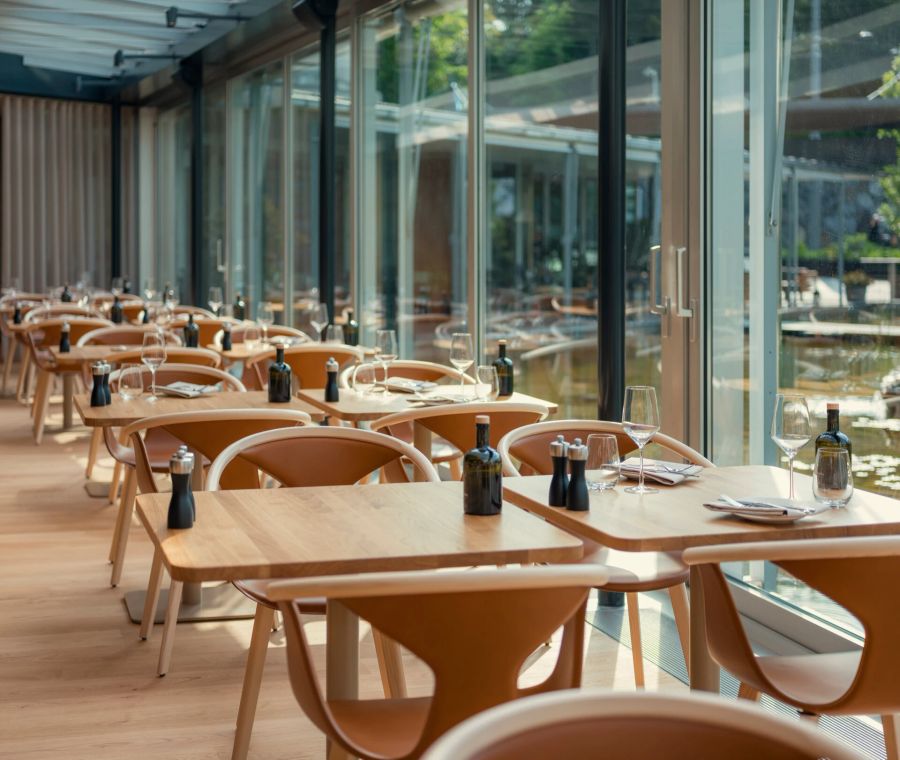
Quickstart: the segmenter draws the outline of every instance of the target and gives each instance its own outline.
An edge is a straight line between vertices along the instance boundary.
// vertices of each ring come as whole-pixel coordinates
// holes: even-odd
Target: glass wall
[[[900,152],[900,63],[894,41],[900,30],[900,3],[886,0],[797,2],[790,17],[780,5],[743,0],[717,0],[711,4],[711,237],[710,431],[711,457],[719,464],[787,461],[768,439],[774,393],[800,393],[808,398],[814,436],[825,427],[826,402],[840,402],[842,428],[852,439],[856,486],[897,496],[900,491],[899,407],[900,328],[895,273],[900,257],[897,177]],[[761,564],[736,569],[742,577],[804,607],[852,627],[852,617],[784,574]],[[797,470],[811,474],[815,448],[811,443],[799,452]]]
[[[402,2],[363,20],[359,54],[362,60],[360,146],[360,247],[357,303],[362,313],[363,339],[371,341],[375,327],[397,328],[401,357],[447,362],[450,334],[466,326],[466,154],[468,97],[467,92],[467,19],[465,6],[459,2],[440,0],[427,5],[415,1]]]
[[[156,170],[156,246],[155,288],[162,288],[167,282],[176,288],[181,297],[190,298],[190,229],[191,195],[190,190],[191,174],[191,117],[189,107],[185,105],[165,111],[159,115],[156,130],[157,157]]]
[[[208,88],[204,91],[203,136],[203,237],[201,246],[202,256],[198,289],[201,299],[200,306],[208,306],[205,302],[211,286],[222,288],[227,304],[233,297],[229,287],[225,245],[226,235],[226,191],[227,183],[226,160],[226,85],[222,83],[214,87]]]

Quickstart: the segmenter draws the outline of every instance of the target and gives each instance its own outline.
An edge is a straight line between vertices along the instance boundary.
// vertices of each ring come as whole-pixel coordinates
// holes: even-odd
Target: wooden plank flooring
[[[0,569],[5,586],[0,598],[0,758],[22,760],[45,758],[87,759],[163,757],[191,760],[229,758],[251,621],[179,625],[170,675],[160,679],[155,674],[160,634],[159,626],[151,642],[139,642],[136,627],[128,621],[122,601],[123,591],[146,586],[151,556],[149,541],[136,522],[132,530],[121,588],[109,589],[107,554],[115,513],[105,499],[90,498],[83,489],[89,430],[80,427],[63,433],[59,398],[55,398],[42,447],[34,446],[28,409],[7,398],[0,399]],[[299,710],[287,681],[282,633],[273,633],[250,752],[252,758],[322,758],[325,741]],[[591,627],[584,684],[632,690],[631,652]],[[380,697],[381,687],[369,634],[362,629],[360,679],[363,696]],[[646,662],[648,688],[684,689],[679,682]],[[427,692],[430,677],[424,666],[408,662],[410,693]],[[312,621],[308,628],[322,676],[324,672],[324,622]],[[543,656],[526,676],[535,679],[552,667],[552,654]],[[95,470],[94,479],[108,479],[111,469],[105,458]]]

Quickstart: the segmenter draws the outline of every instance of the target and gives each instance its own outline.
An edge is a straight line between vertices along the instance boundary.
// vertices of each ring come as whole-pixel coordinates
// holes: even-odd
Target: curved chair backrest
[[[310,424],[312,419],[304,412],[293,410],[259,409],[195,411],[160,415],[135,422],[123,429],[121,436],[122,440],[130,439],[135,455],[135,465],[138,485],[142,493],[157,491],[143,439],[140,433],[160,429],[168,433],[211,461],[215,460],[224,449],[237,440],[266,430]],[[259,486],[258,469],[253,465],[239,458],[232,461],[222,474],[218,482],[226,489],[255,488]]]
[[[75,345],[83,335],[100,328],[111,326],[111,322],[102,319],[74,317],[70,319],[60,318],[46,319],[29,326],[26,333],[27,344],[34,360],[39,367],[47,369],[49,365],[46,364],[47,356],[42,354],[44,350],[59,343],[63,325],[68,323],[70,328],[69,338],[71,345]]]
[[[218,367],[222,364],[220,355],[210,349],[198,348],[189,348],[182,346],[171,346],[166,349],[166,364],[161,366],[165,367],[169,362],[177,364],[190,364],[203,365],[211,367]],[[126,363],[141,363],[141,349],[130,349],[114,353],[108,357],[108,361],[114,365]]]
[[[591,760],[598,757],[611,760],[657,760],[661,758],[689,758],[693,760],[752,760],[759,757],[774,760],[862,760],[863,756],[810,726],[762,710],[758,706],[700,694],[625,694],[580,690],[537,695],[493,708],[466,721],[446,734],[425,753],[422,760],[515,760],[526,757],[559,757],[568,760]]]
[[[202,347],[206,347],[214,342],[214,337],[222,330],[222,326],[226,320],[215,318],[212,319],[204,317],[194,319],[199,330],[198,339],[198,345]],[[183,336],[183,328],[188,323],[188,319],[180,318],[170,324],[168,328]]]
[[[267,327],[267,333],[268,337],[285,336],[298,339],[304,341],[310,341],[312,340],[308,334],[298,329],[282,325],[271,325]],[[244,322],[242,323],[234,323],[232,330],[232,343],[242,343],[244,338],[244,333],[248,327],[256,327],[261,333],[261,329],[253,322]],[[220,330],[213,338],[214,344],[221,348],[222,334]]]
[[[325,365],[329,358],[333,357],[340,367],[359,361],[362,357],[362,351],[358,348],[340,344],[331,344],[311,343],[307,345],[290,347],[285,350],[285,362],[291,367],[293,376],[301,388],[324,388],[327,378]],[[247,362],[247,370],[255,371],[260,387],[266,387],[268,366],[275,357],[275,349],[256,355]]]
[[[75,304],[61,304],[48,307],[41,307],[33,309],[27,313],[24,321],[28,322],[32,322],[49,319],[67,317],[86,317],[101,318],[100,313],[93,309],[86,307],[82,307]]]
[[[506,434],[497,446],[503,462],[505,476],[519,474],[513,462],[513,458],[526,466],[529,472],[540,474],[552,474],[552,462],[549,455],[549,445],[562,433],[570,443],[576,436],[586,443],[589,434],[608,433],[616,436],[620,455],[624,458],[626,454],[636,449],[636,444],[625,432],[621,423],[605,421],[585,420],[554,420],[521,427]],[[698,452],[674,438],[657,432],[651,442],[691,463],[709,467],[715,465]]]
[[[396,742],[391,758],[415,758],[449,729],[483,710],[532,693],[580,686],[585,604],[591,588],[606,582],[608,574],[602,565],[559,565],[501,569],[478,568],[463,572],[406,571],[272,582],[266,592],[284,614],[290,678],[295,696],[312,723],[354,756],[384,757],[359,738],[364,732],[347,732],[330,704],[323,698],[295,599],[317,596],[340,600],[345,606],[424,661],[435,675],[434,691],[427,710],[406,747]],[[561,626],[566,628],[554,671],[542,684],[521,690],[516,682],[525,659]],[[385,735],[393,729],[388,724],[375,728]],[[485,642],[503,643],[491,647]]]
[[[123,317],[126,321],[131,322],[138,319],[142,316],[145,306],[144,302],[140,300],[135,301],[122,302]]]
[[[447,379],[459,382],[459,371],[452,367],[433,362],[413,360],[397,360],[390,363],[389,377],[401,377],[420,381],[437,382]],[[342,388],[349,388],[355,366],[348,366],[340,374],[339,383]],[[466,373],[464,377],[464,384],[474,384],[476,380]]]
[[[776,677],[762,670],[746,636],[720,562],[768,560],[845,608],[861,622],[865,632],[865,640],[856,676],[849,678],[842,693],[830,688],[821,688],[821,702],[816,701],[815,713],[880,714],[900,712],[900,699],[896,685],[900,677],[900,660],[896,646],[897,627],[900,620],[900,603],[895,594],[885,592],[885,579],[896,578],[900,570],[900,536],[779,541],[693,548],[685,551],[684,562],[698,566],[705,601],[707,634],[711,656],[744,683],[790,704],[800,705]],[[815,657],[811,655],[809,678],[815,678]]]
[[[97,345],[126,345],[142,346],[145,333],[158,329],[154,326],[133,326],[115,325],[111,327],[106,327],[93,330],[81,336],[77,342],[78,346]],[[181,339],[175,334],[166,330],[165,334],[167,343],[176,346],[181,345]]]
[[[410,445],[386,435],[353,428],[310,426],[310,427],[275,430],[259,433],[237,441],[224,450],[211,465],[207,478],[207,490],[218,490],[221,474],[234,458],[240,456],[287,487],[300,487],[330,485],[352,485],[373,472],[383,468],[388,482],[409,482],[400,460],[405,457],[426,481],[439,482],[439,476],[427,458]]]
[[[172,310],[173,315],[182,315],[195,314],[193,315],[215,320],[217,316],[210,311],[201,307],[190,305],[177,305]]]
[[[459,450],[465,452],[475,446],[475,416],[487,414],[490,418],[490,444],[495,447],[501,438],[511,430],[543,420],[548,415],[548,409],[542,405],[530,403],[498,402],[476,402],[410,410],[386,416],[371,423],[371,430],[385,432],[401,438],[409,423],[419,424],[448,441]]]

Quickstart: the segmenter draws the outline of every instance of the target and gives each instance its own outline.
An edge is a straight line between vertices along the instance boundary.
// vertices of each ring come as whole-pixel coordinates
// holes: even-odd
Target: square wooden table
[[[702,507],[703,502],[715,501],[722,492],[735,497],[787,497],[789,490],[788,471],[766,465],[705,468],[700,477],[672,487],[659,486],[659,493],[643,496],[625,493],[622,484],[610,491],[590,493],[590,511],[576,512],[547,505],[550,476],[510,477],[504,479],[504,499],[538,515],[574,534],[612,548],[627,551],[680,551],[689,547],[730,543],[900,534],[900,500],[857,489],[847,508],[831,510],[787,525],[766,525],[712,512]],[[691,612],[690,673],[692,688],[713,691],[719,690],[719,668],[709,655],[705,630],[705,611],[698,570],[691,567]],[[794,475],[799,498],[812,500],[811,477]]]
[[[195,493],[197,520],[190,530],[169,530],[166,526],[169,494],[137,496],[137,512],[155,547],[154,563],[163,562],[173,580],[188,582],[275,578],[367,572],[413,570],[512,563],[577,562],[584,552],[581,540],[524,511],[507,504],[500,515],[485,517],[463,515],[462,483],[446,482],[208,492]],[[327,604],[327,699],[353,699],[358,693],[358,620],[341,604]],[[154,610],[158,600],[149,598],[145,609]]]

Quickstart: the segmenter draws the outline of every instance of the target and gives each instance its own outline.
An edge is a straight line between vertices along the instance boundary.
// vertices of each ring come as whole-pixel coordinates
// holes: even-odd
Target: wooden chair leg
[[[124,512],[124,499],[119,503],[119,507],[116,513],[116,520],[113,534],[110,546],[108,557],[110,563],[114,563],[118,546],[120,534],[122,530],[122,523]],[[125,489],[123,489],[123,498],[124,496],[124,490],[128,489],[130,477],[134,477],[133,472],[130,468],[126,471],[125,480]]]
[[[157,548],[154,552],[145,600],[144,608],[138,637],[143,640],[149,640],[154,627],[156,610],[158,604],[163,575],[162,552]]]
[[[739,683],[738,698],[751,701],[758,701],[760,696],[760,692],[745,683]]]
[[[115,544],[115,550],[110,582],[112,587],[116,587],[120,581],[124,562],[124,557],[128,540],[134,506],[137,480],[133,469],[129,468],[120,506],[120,512],[117,524],[117,533],[114,538]]]
[[[123,466],[120,462],[116,461],[114,467],[113,473],[108,496],[108,500],[110,504],[115,503],[118,494],[118,490]]]
[[[668,589],[673,610],[673,614],[684,656],[688,677],[690,674],[690,617],[687,593],[685,584],[679,584]]]
[[[23,357],[20,367],[17,381],[16,400],[20,403],[24,403],[27,396],[27,389],[29,384],[31,356],[29,351],[25,351]]]
[[[158,664],[158,674],[161,678],[167,674],[170,664],[175,632],[183,589],[183,582],[171,580],[169,593]]]
[[[882,715],[882,721],[886,751],[887,760],[900,760],[900,717],[896,714]]]
[[[373,628],[372,632],[385,698],[390,699],[405,698],[407,694],[404,669],[399,645],[392,639]]]
[[[247,756],[263,674],[269,641],[269,635],[273,624],[274,610],[264,605],[258,604],[256,610],[244,677],[232,754],[232,760],[244,760]]]
[[[636,687],[643,688],[645,683],[642,651],[639,609],[638,594],[634,592],[628,592],[626,595],[626,603],[631,639],[634,674]]]
[[[4,364],[2,382],[2,394],[5,395],[8,385],[15,354],[18,343],[13,339],[8,340],[7,352],[4,359]]]
[[[93,429],[89,449],[87,462],[85,472],[85,477],[90,479],[96,462],[102,441],[102,428],[97,427]]]
[[[53,375],[43,370],[38,377],[35,393],[34,402],[32,407],[34,416],[33,430],[35,443],[41,445],[45,423],[45,419],[49,404]]]
[[[454,481],[462,480],[462,474],[461,459],[458,458],[450,460],[448,464],[451,476]]]

